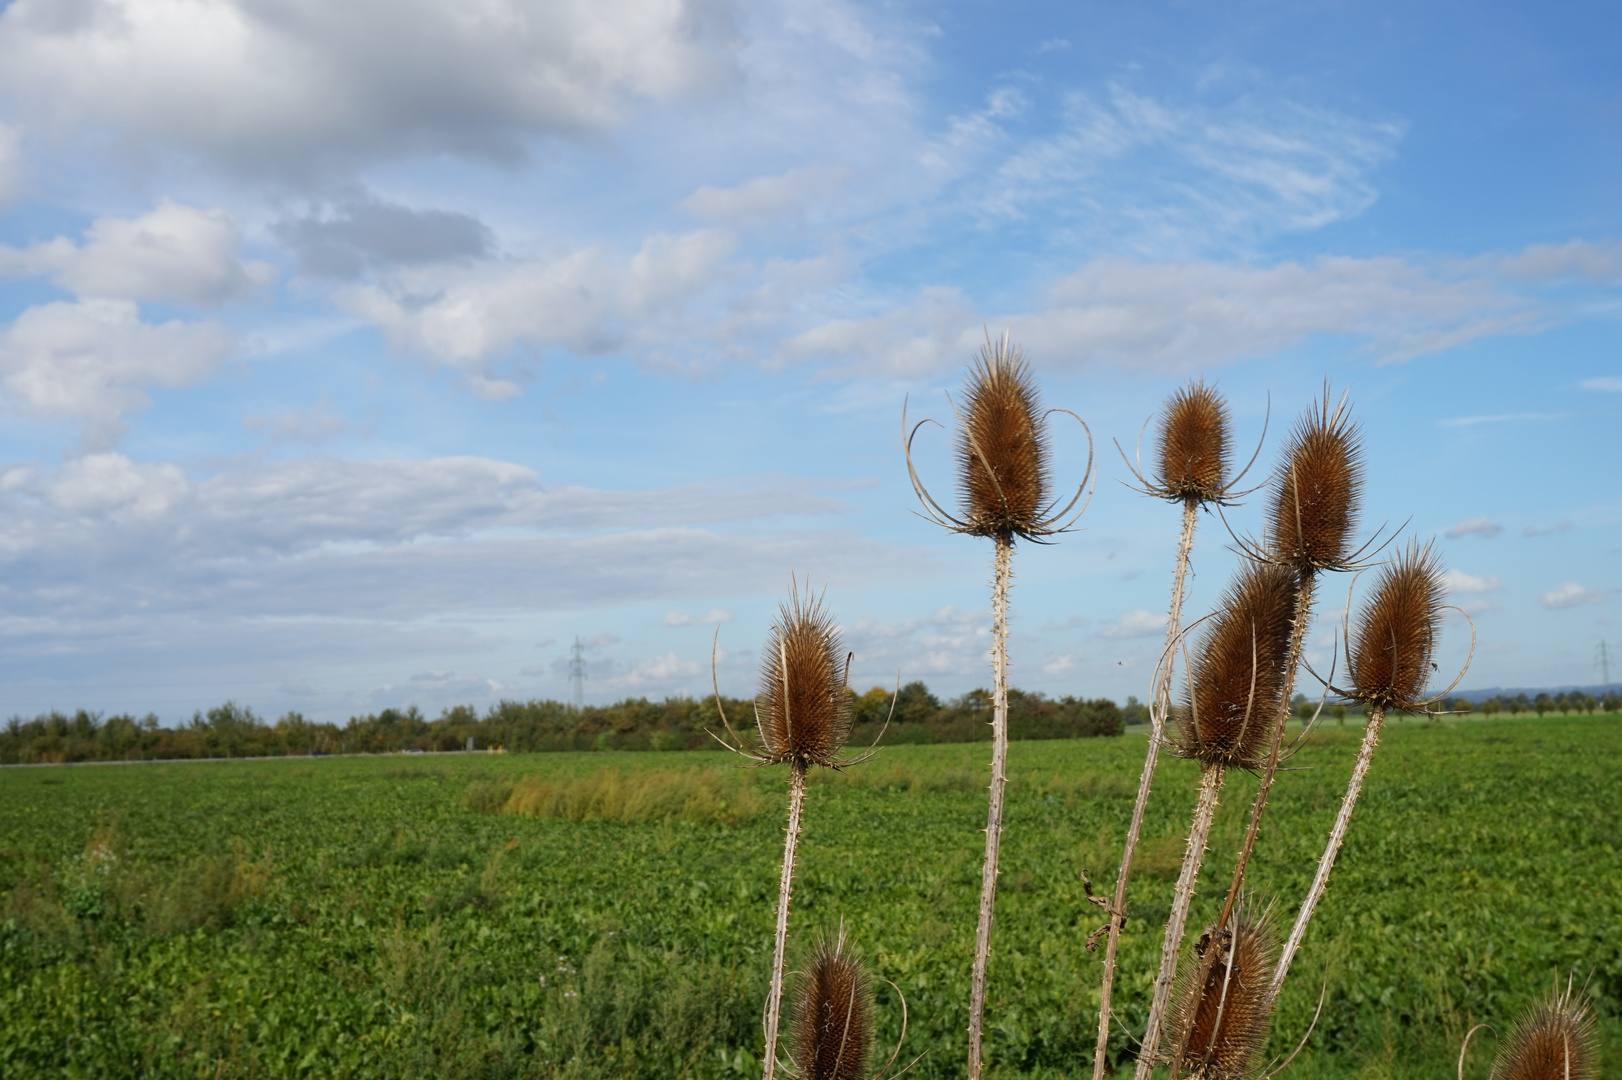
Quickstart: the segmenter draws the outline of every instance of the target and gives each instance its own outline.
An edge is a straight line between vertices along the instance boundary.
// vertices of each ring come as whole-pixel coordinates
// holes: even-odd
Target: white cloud
[[[11,126],[0,122],[0,210],[22,196],[24,185],[24,162],[19,131]]]
[[[985,612],[961,612],[949,605],[928,616],[894,623],[863,617],[845,628],[844,641],[854,655],[852,680],[858,682],[891,680],[898,665],[908,680],[934,674],[958,677],[969,671],[972,679],[989,678],[990,616]]]
[[[1563,520],[1551,525],[1544,526],[1530,525],[1523,528],[1522,535],[1526,537],[1535,537],[1555,534],[1572,530],[1575,527],[1573,521]]]
[[[1584,389],[1605,392],[1622,392],[1622,376],[1602,376],[1581,380],[1579,385]]]
[[[1115,623],[1100,632],[1101,636],[1110,639],[1120,639],[1157,636],[1164,636],[1166,629],[1166,617],[1164,613],[1155,613],[1140,609],[1127,614]]]
[[[1563,413],[1515,413],[1511,414],[1500,414],[1480,415],[1442,419],[1438,421],[1438,425],[1444,427],[1466,427],[1484,424],[1524,421],[1543,421],[1564,419],[1569,414]]]
[[[144,387],[183,387],[209,378],[233,348],[231,334],[219,324],[172,321],[154,325],[141,321],[135,303],[124,300],[88,300],[77,303],[57,302],[28,308],[0,336],[0,383],[8,406],[32,418],[67,419],[83,423],[86,449],[108,448],[124,431],[123,416],[151,404]]]
[[[1587,603],[1601,603],[1605,594],[1600,590],[1587,588],[1575,581],[1568,581],[1540,595],[1540,600],[1544,606],[1553,609],[1563,609]]]
[[[1445,535],[1451,539],[1457,539],[1467,535],[1476,534],[1488,539],[1495,538],[1503,532],[1503,527],[1485,515],[1460,521],[1446,530]]]
[[[222,210],[201,210],[166,202],[147,214],[133,219],[101,218],[93,222],[81,247],[62,237],[18,250],[0,244],[0,273],[14,276],[52,273],[54,282],[81,297],[216,304],[240,297],[272,279],[275,272],[265,263],[244,263],[238,259],[239,236],[232,218]]]
[[[601,677],[594,676],[591,681],[594,694],[620,695],[663,691],[668,694],[679,689],[679,685],[709,672],[708,661],[684,660],[673,651],[661,655],[639,659],[626,664],[615,664],[613,669],[616,673]]]
[[[682,323],[684,303],[716,281],[722,261],[735,245],[731,234],[717,229],[684,234],[651,236],[630,260],[618,261],[600,248],[583,249],[557,258],[515,263],[483,263],[466,270],[446,271],[434,276],[404,275],[393,288],[371,286],[340,291],[339,302],[353,313],[377,324],[397,349],[426,355],[462,370],[476,390],[494,399],[518,393],[517,384],[493,377],[488,364],[522,345],[543,350],[560,347],[589,356],[625,349],[658,361],[666,344],[678,339],[671,327]],[[420,299],[427,288],[432,299]]]
[[[849,170],[841,166],[809,165],[776,175],[760,177],[731,188],[720,188],[708,185],[702,186],[679,205],[699,218],[736,228],[761,225],[781,216],[803,213],[808,204],[829,200],[837,194],[849,176]]]
[[[1452,568],[1445,576],[1445,583],[1449,593],[1462,594],[1478,594],[1498,591],[1502,588],[1500,580],[1496,575],[1476,576]]]
[[[1530,303],[1481,279],[1451,279],[1400,258],[1325,257],[1308,264],[1288,262],[1260,268],[1217,263],[1145,264],[1110,258],[1096,260],[1050,284],[1047,305],[1032,312],[981,316],[954,289],[926,288],[914,301],[875,318],[830,321],[786,341],[782,351],[789,360],[815,355],[855,358],[852,366],[868,373],[920,374],[959,364],[975,348],[982,324],[1008,325],[1031,354],[1048,358],[1044,366],[1074,370],[1106,365],[1165,372],[1187,372],[1277,353],[1319,334],[1357,338],[1383,363],[1445,350],[1481,337],[1531,330],[1537,319]]]
[[[1581,239],[1574,239],[1559,245],[1531,244],[1521,252],[1498,260],[1499,266],[1506,275],[1533,280],[1546,280],[1578,276],[1600,281],[1613,280],[1622,276],[1622,243],[1595,244]]]
[[[284,0],[273,5],[242,0],[17,0],[0,13],[0,83],[36,108],[43,122],[80,121],[117,130],[135,144],[167,143],[254,174],[300,174],[328,165],[399,156],[453,154],[513,162],[535,136],[602,129],[619,123],[632,99],[664,100],[713,88],[732,79],[733,14],[726,0],[492,0],[470,6],[457,0]]]
[[[707,614],[701,617],[696,617],[684,611],[670,611],[665,618],[665,625],[672,627],[683,627],[699,625],[718,625],[734,621],[734,614],[730,611],[718,608],[712,608]]]

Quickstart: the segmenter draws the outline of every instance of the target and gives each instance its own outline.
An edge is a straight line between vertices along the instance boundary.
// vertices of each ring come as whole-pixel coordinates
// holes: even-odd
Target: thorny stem
[[[1180,627],[1180,612],[1186,589],[1186,577],[1197,518],[1198,498],[1190,496],[1184,500],[1183,520],[1168,616],[1165,661],[1161,668],[1151,706],[1151,723],[1145,762],[1119,868],[1113,900],[1109,912],[1108,937],[1104,957],[1098,1033],[1093,1072],[1094,1080],[1102,1080],[1105,1071],[1111,1016],[1111,996],[1119,938],[1125,919],[1126,897],[1131,865],[1150,793],[1165,722],[1169,712],[1172,677],[1172,648]]]
[[[790,763],[790,798],[777,911],[775,947],[771,980],[764,1023],[766,1039],[763,1080],[773,1080],[776,1058],[785,957],[788,918],[797,843],[801,829],[801,817],[807,766],[796,759]]]
[[[1271,980],[1272,993],[1276,994],[1283,982],[1317,904],[1321,898],[1344,838],[1383,726],[1386,711],[1378,706],[1371,708],[1357,758],[1345,794],[1314,880],[1302,905]]]
[[[1310,618],[1315,579],[1313,571],[1309,569],[1299,572],[1290,638],[1286,657],[1273,740],[1268,761],[1261,773],[1243,844],[1238,854],[1229,888],[1215,926],[1219,928],[1226,927],[1237,902],[1277,771],[1286,725],[1290,714],[1295,675],[1303,651],[1305,630]],[[1213,948],[1201,959],[1201,968],[1194,982],[1201,986],[1222,953],[1221,948]],[[1169,1080],[1177,1080],[1190,1031],[1185,1033],[1173,1051]]]
[[[1136,1066],[1134,1080],[1148,1080],[1154,1065],[1167,1005],[1176,973],[1179,952],[1199,870],[1204,855],[1226,770],[1221,764],[1211,764],[1202,769],[1199,793],[1191,824],[1184,860],[1174,891],[1172,908],[1166,927],[1161,964],[1155,983],[1153,1001]]]
[[[1008,593],[1011,570],[1012,538],[1011,534],[998,534],[995,543],[993,598],[993,640],[992,659],[994,686],[993,735],[986,846],[971,985],[968,1080],[979,1080],[982,1070],[982,1030],[997,878],[1006,773],[1007,741],[1007,657],[1006,652]]]

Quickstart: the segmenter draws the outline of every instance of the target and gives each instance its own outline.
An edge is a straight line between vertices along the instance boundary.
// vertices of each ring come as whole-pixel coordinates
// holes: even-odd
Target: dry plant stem
[[[1315,575],[1309,570],[1300,572],[1297,585],[1294,617],[1283,676],[1279,708],[1269,759],[1261,774],[1242,846],[1238,854],[1229,888],[1215,926],[1225,928],[1237,902],[1276,774],[1287,721],[1290,714],[1296,670],[1300,662],[1314,591]],[[1201,961],[1201,969],[1195,984],[1200,985],[1219,958],[1220,949],[1210,949]],[[1171,1056],[1170,1080],[1178,1079],[1187,1042],[1177,1044]]]
[[[807,767],[802,761],[792,761],[790,767],[790,800],[777,912],[775,950],[765,1020],[765,1048],[763,1080],[773,1080],[779,1029],[782,986],[784,970],[788,917],[797,844],[801,828],[801,818]]]
[[[1271,983],[1273,992],[1277,993],[1283,982],[1317,904],[1321,898],[1344,838],[1382,729],[1385,709],[1372,706],[1351,777],[1314,880],[1302,905],[1280,957]]]
[[[993,592],[993,666],[994,688],[993,741],[985,855],[971,986],[968,1080],[979,1080],[982,1070],[982,1029],[994,909],[1006,774],[1007,742],[1007,661],[1006,650],[1008,591],[1011,569],[1012,535],[1004,534],[996,537]]]
[[[1151,1009],[1136,1065],[1135,1080],[1148,1080],[1154,1065],[1166,1010],[1176,974],[1179,953],[1201,863],[1203,859],[1226,770],[1223,765],[1207,765],[1202,769],[1200,786],[1181,871],[1174,889],[1173,902],[1164,937],[1162,960],[1155,984]]]
[[[1198,499],[1192,496],[1185,499],[1182,525],[1167,624],[1166,662],[1162,666],[1151,705],[1151,723],[1145,761],[1121,860],[1111,908],[1103,970],[1098,1034],[1094,1064],[1094,1080],[1102,1080],[1106,1066],[1106,1051],[1110,1031],[1112,987],[1120,933],[1123,926],[1130,869],[1150,793],[1165,721],[1169,711],[1173,666],[1173,647],[1180,625],[1180,612],[1186,589],[1186,577],[1197,517]]]

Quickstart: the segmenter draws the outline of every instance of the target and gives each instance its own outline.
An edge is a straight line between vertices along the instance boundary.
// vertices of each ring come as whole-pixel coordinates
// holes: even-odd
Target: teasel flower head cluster
[[[1346,394],[1334,404],[1327,388],[1322,402],[1305,413],[1290,434],[1281,463],[1274,478],[1266,529],[1261,545],[1245,545],[1257,556],[1291,567],[1304,575],[1326,570],[1360,569],[1366,548],[1354,551],[1351,546],[1361,502],[1363,454],[1358,426],[1351,420]]]
[[[791,1023],[791,1063],[786,1072],[796,1080],[881,1080],[890,1074],[906,1037],[906,1005],[897,990],[903,1013],[901,1036],[888,1061],[875,1073],[869,1073],[874,1044],[873,989],[863,957],[851,944],[842,921],[835,933],[822,937],[813,946],[801,976]]]
[[[1574,991],[1569,980],[1564,990],[1557,988],[1524,1012],[1509,1036],[1499,1048],[1490,1073],[1490,1080],[1596,1080],[1599,1069],[1597,1025],[1586,990]]]
[[[1279,939],[1268,908],[1256,913],[1250,903],[1240,901],[1223,927],[1209,926],[1194,947],[1201,962],[1189,966],[1180,978],[1170,1022],[1174,1044],[1183,1046],[1184,1075],[1196,1080],[1236,1080],[1256,1074],[1255,1063],[1267,1040],[1274,1003],[1271,974],[1278,955]]]
[[[1006,334],[1001,340],[986,344],[971,369],[961,410],[954,404],[960,422],[956,448],[960,502],[958,514],[945,510],[926,490],[911,459],[912,443],[921,427],[934,421],[924,420],[907,430],[904,410],[903,427],[909,474],[927,517],[946,528],[965,534],[1009,539],[1016,536],[1036,543],[1072,528],[1091,474],[1092,456],[1075,495],[1061,508],[1051,494],[1051,455],[1046,417],[1061,411],[1087,427],[1074,413],[1063,409],[1043,410],[1031,368]]]
[[[1149,496],[1176,502],[1191,500],[1202,505],[1228,506],[1250,491],[1234,490],[1253,465],[1262,445],[1236,477],[1230,475],[1233,455],[1230,412],[1220,393],[1200,379],[1181,386],[1170,395],[1161,411],[1155,437],[1154,462],[1148,470],[1127,458],[1123,449],[1120,453],[1137,481],[1135,489]]]
[[[1295,576],[1287,567],[1252,561],[1231,586],[1198,639],[1183,703],[1175,712],[1172,751],[1207,765],[1258,769],[1267,759],[1276,723],[1296,601]]]

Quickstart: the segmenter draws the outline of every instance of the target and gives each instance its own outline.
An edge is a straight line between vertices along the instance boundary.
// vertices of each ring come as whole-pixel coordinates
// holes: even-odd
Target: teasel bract
[[[910,478],[927,515],[938,524],[958,532],[994,539],[993,622],[993,741],[985,853],[970,994],[968,1080],[978,1080],[982,1070],[982,1031],[1006,777],[1007,733],[1007,617],[1012,548],[1015,536],[1038,543],[1071,527],[1081,510],[1075,508],[1086,490],[1092,463],[1090,432],[1088,466],[1074,496],[1061,508],[1049,495],[1050,452],[1045,421],[1052,412],[1063,412],[1087,427],[1074,413],[1060,409],[1043,411],[1030,368],[1006,335],[998,342],[989,341],[970,371],[961,411],[957,444],[961,513],[953,515],[938,504],[921,482],[911,458],[912,441],[926,420],[908,430],[903,411],[903,435]]]
[[[836,623],[819,596],[801,595],[797,583],[771,628],[762,651],[760,681],[755,701],[759,740],[754,744],[738,736],[721,712],[733,743],[723,743],[758,766],[789,764],[790,798],[776,919],[774,958],[764,1020],[765,1036],[764,1079],[771,1080],[775,1070],[788,918],[807,773],[812,764],[836,770],[868,760],[874,751],[843,759],[838,757],[850,733],[852,722],[850,697],[846,685],[850,655],[843,651]],[[722,708],[716,687],[717,709]]]
[[[1150,724],[1145,761],[1108,912],[1094,1072],[1094,1080],[1101,1080],[1105,1072],[1112,1011],[1112,988],[1120,933],[1125,921],[1128,882],[1170,706],[1175,641],[1180,630],[1181,609],[1186,590],[1186,579],[1199,507],[1207,505],[1232,505],[1233,487],[1250,467],[1230,478],[1231,443],[1229,410],[1219,394],[1201,380],[1187,384],[1172,393],[1164,406],[1156,434],[1156,464],[1151,481],[1140,468],[1127,461],[1144,494],[1182,503],[1183,515],[1167,622],[1166,643],[1157,669],[1150,707]],[[1096,946],[1097,931],[1087,939],[1089,950]]]
[[[1184,1048],[1183,1061],[1192,1080],[1237,1080],[1255,1074],[1255,1062],[1266,1042],[1275,999],[1270,977],[1278,952],[1278,939],[1267,909],[1255,915],[1242,899],[1224,924],[1207,927],[1195,947],[1202,964],[1191,967],[1179,981],[1169,1022],[1177,1043]]]
[[[1564,990],[1557,988],[1524,1012],[1509,1036],[1500,1047],[1492,1066],[1489,1080],[1597,1080],[1599,1064],[1597,1026],[1586,990],[1574,992],[1569,980]]]
[[[1359,610],[1355,627],[1349,626],[1345,648],[1350,687],[1333,689],[1344,698],[1365,705],[1368,717],[1353,771],[1315,876],[1281,954],[1272,982],[1275,993],[1283,983],[1309,922],[1324,891],[1362,787],[1388,710],[1422,711],[1437,699],[1425,699],[1424,689],[1440,633],[1445,589],[1440,563],[1431,546],[1411,542],[1403,553],[1380,571],[1372,598]]]
[[[1136,1071],[1137,1080],[1147,1079],[1155,1063],[1191,902],[1226,772],[1230,767],[1255,768],[1266,760],[1280,716],[1276,701],[1284,683],[1283,669],[1295,620],[1295,576],[1286,566],[1251,561],[1228,590],[1200,636],[1188,677],[1188,688],[1170,742],[1173,752],[1202,763],[1201,780],[1185,853],[1163,939],[1162,957]],[[1217,925],[1225,925],[1233,911],[1225,911]]]

